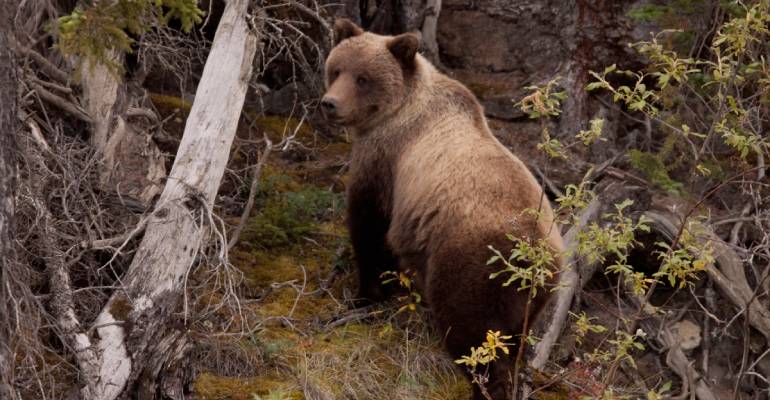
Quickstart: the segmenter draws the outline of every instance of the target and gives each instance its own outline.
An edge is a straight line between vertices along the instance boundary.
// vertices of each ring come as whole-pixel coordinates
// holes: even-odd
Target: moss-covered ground
[[[399,312],[399,300],[365,309],[353,309],[350,300],[356,288],[349,241],[344,223],[344,167],[351,146],[342,138],[321,138],[310,125],[292,118],[250,115],[246,112],[240,127],[229,166],[232,171],[243,171],[245,166],[254,163],[261,146],[249,145],[249,141],[267,136],[273,143],[294,132],[302,156],[275,150],[262,170],[254,207],[241,234],[238,245],[229,253],[229,262],[242,274],[240,310],[223,306],[199,322],[196,374],[192,388],[196,399],[467,399],[470,391],[468,383],[442,349],[439,338],[429,327],[425,310]],[[176,114],[182,121],[190,105],[177,97],[155,95],[151,98],[163,115]],[[236,193],[242,200],[248,192],[249,174],[242,172],[237,176],[226,176],[221,192]],[[197,297],[197,306],[208,309],[227,295],[220,289],[213,289]],[[231,226],[236,225],[242,209],[220,206],[219,213]],[[172,137],[181,137],[182,124],[172,127]],[[228,324],[222,321],[230,321],[231,330],[223,335],[214,333]],[[237,334],[245,325],[247,333]]]
[[[365,311],[352,309],[349,301],[351,292],[355,290],[355,279],[343,214],[344,202],[342,194],[312,180],[315,174],[306,174],[310,179],[303,179],[294,167],[277,160],[263,170],[255,208],[240,237],[240,243],[230,254],[230,261],[243,275],[247,292],[260,298],[250,305],[261,325],[248,337],[256,362],[254,371],[240,371],[234,376],[223,376],[216,371],[202,371],[193,385],[198,399],[250,399],[254,398],[327,399],[454,399],[467,398],[468,385],[443,352],[438,339],[430,330],[422,312],[396,314],[399,305],[394,302]]]
[[[222,187],[217,212],[231,229],[238,224],[251,182],[250,166],[254,165],[263,146],[258,141],[266,136],[275,144],[287,135],[294,135],[295,143],[287,149],[275,149],[261,171],[253,210],[246,221],[238,242],[226,257],[239,279],[235,287],[226,285],[220,271],[200,269],[190,276],[192,307],[198,320],[190,323],[195,341],[192,391],[195,399],[393,399],[467,399],[470,395],[470,384],[442,348],[440,336],[430,328],[429,312],[420,306],[412,311],[405,307],[406,296],[363,309],[354,309],[351,300],[357,286],[350,245],[344,219],[345,169],[351,145],[343,137],[322,135],[308,124],[293,118],[250,115],[247,110],[242,119]],[[171,96],[152,95],[152,101],[169,123],[165,126],[171,137],[181,138],[189,103]],[[564,394],[551,389],[539,392],[537,398],[566,398]]]

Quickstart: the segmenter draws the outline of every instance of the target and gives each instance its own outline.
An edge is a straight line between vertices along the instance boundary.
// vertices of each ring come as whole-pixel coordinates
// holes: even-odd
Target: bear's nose
[[[336,112],[337,106],[337,101],[333,99],[329,98],[323,98],[321,102],[321,105],[324,111],[325,112],[333,116]]]

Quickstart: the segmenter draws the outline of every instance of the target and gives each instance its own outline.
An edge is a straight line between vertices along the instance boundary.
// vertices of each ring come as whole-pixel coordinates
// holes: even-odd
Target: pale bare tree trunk
[[[427,0],[426,4],[425,15],[421,31],[425,51],[424,55],[433,63],[436,65],[441,65],[440,61],[439,48],[437,40],[437,29],[439,16],[442,5],[442,0]]]
[[[0,398],[9,399],[13,398],[13,355],[11,335],[13,335],[14,317],[15,311],[11,305],[11,286],[8,280],[13,259],[12,232],[15,210],[15,194],[17,177],[15,136],[18,128],[17,117],[17,81],[14,55],[10,47],[10,39],[13,34],[12,16],[16,9],[15,2],[8,0],[0,0]]]
[[[94,323],[99,340],[94,345],[99,355],[98,375],[90,378],[92,385],[85,385],[81,392],[84,399],[114,399],[126,390],[139,398],[152,398],[156,392],[146,382],[156,379],[163,366],[171,361],[167,353],[177,350],[184,327],[168,326],[170,314],[175,311],[183,292],[185,275],[194,264],[199,250],[205,243],[209,227],[213,224],[211,212],[215,197],[223,175],[245,97],[258,40],[247,24],[248,0],[230,0],[227,4],[209,54],[171,174],[153,213],[149,216],[144,237],[125,276],[121,280],[124,289],[115,292]]]
[[[136,117],[129,121],[129,109],[141,109],[144,115],[155,115],[152,111],[143,109],[142,104],[138,103],[144,93],[130,93],[130,85],[122,80],[118,72],[97,61],[84,60],[81,65],[82,87],[84,104],[90,120],[91,128],[91,142],[94,148],[101,157],[100,185],[107,190],[117,192],[122,196],[130,196],[139,200],[145,205],[149,205],[151,201],[161,190],[161,181],[166,175],[165,165],[160,151],[147,130],[148,122]],[[117,65],[123,65],[123,55],[113,51],[108,54],[109,60]]]

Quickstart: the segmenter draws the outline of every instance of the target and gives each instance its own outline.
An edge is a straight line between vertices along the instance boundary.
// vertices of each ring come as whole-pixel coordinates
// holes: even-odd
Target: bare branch
[[[262,168],[268,158],[273,146],[266,134],[265,137],[265,147],[257,163],[253,169],[252,180],[247,202],[237,226],[234,230],[228,244],[228,249],[232,249],[237,243],[241,232],[244,227],[253,208]]]
[[[581,212],[576,225],[572,226],[564,236],[566,257],[564,261],[565,270],[560,272],[560,279],[554,299],[543,314],[550,317],[539,321],[538,325],[547,324],[542,338],[535,346],[535,355],[529,362],[531,367],[540,370],[544,368],[548,360],[553,346],[561,334],[574,298],[581,286],[581,277],[585,279],[582,283],[586,282],[596,268],[596,264],[584,265],[577,255],[578,233],[591,223],[599,219],[601,212],[619,201],[630,197],[633,190],[639,189],[613,180],[606,184],[603,189],[599,189],[599,194]]]
[[[13,48],[21,55],[31,58],[50,78],[55,80],[62,84],[67,84],[70,80],[68,74],[57,67],[46,58],[44,56],[33,50],[17,44]]]
[[[759,302],[745,277],[745,270],[744,265],[740,258],[729,245],[717,237],[709,227],[704,226],[705,232],[698,239],[704,243],[710,243],[716,258],[715,264],[706,264],[706,271],[711,279],[715,282],[718,288],[739,308],[741,313],[746,313],[750,324],[764,335],[766,339],[770,342],[770,311]],[[648,211],[644,215],[653,221],[655,229],[669,238],[674,237],[679,230],[679,219],[674,215],[661,212]]]
[[[71,102],[59,96],[54,94],[41,86],[33,82],[30,82],[30,87],[44,100],[54,105],[62,110],[87,123],[91,124],[93,120],[87,112]]]

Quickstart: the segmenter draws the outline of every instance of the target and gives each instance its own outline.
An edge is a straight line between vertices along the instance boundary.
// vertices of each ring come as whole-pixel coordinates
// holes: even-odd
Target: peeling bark
[[[130,83],[122,82],[119,74],[100,62],[83,61],[81,68],[83,95],[91,129],[91,143],[102,159],[100,174],[100,184],[106,189],[117,192],[121,195],[135,197],[146,206],[161,190],[161,181],[166,175],[164,161],[158,148],[141,124],[129,121],[130,111],[138,108],[136,104],[130,104],[145,96],[138,95],[132,96]],[[118,65],[122,64],[122,55],[114,53],[109,54],[110,61]]]
[[[556,298],[548,308],[553,310],[543,314],[551,317],[541,322],[548,324],[545,333],[535,346],[535,355],[530,361],[530,366],[537,370],[543,370],[549,358],[552,348],[562,331],[576,291],[578,289],[580,276],[578,259],[576,257],[577,235],[589,222],[597,217],[601,208],[600,200],[597,196],[581,213],[578,224],[570,228],[564,236],[565,247],[567,256],[564,261],[565,270],[560,273],[559,289],[556,293]]]
[[[100,340],[97,345],[101,358],[99,381],[95,391],[83,387],[82,394],[85,399],[114,399],[125,390],[151,397],[156,393],[150,386],[157,378],[162,366],[167,363],[168,350],[180,348],[176,340],[168,340],[170,317],[181,298],[185,276],[195,262],[195,257],[204,243],[216,193],[222,178],[250,79],[257,40],[246,21],[248,0],[231,0],[227,4],[208,57],[172,171],[154,212],[149,217],[144,237],[122,282],[126,290],[114,293],[94,324]],[[179,326],[171,330],[173,336],[183,333],[185,327]]]
[[[62,339],[70,348],[80,371],[83,384],[93,390],[98,378],[98,355],[93,347],[90,339],[76,316],[69,271],[64,262],[64,258],[58,243],[52,242],[52,238],[59,237],[52,229],[54,219],[44,200],[40,198],[38,193],[38,198],[34,201],[39,212],[42,216],[42,230],[46,233],[40,236],[42,255],[46,261],[52,297],[49,302],[52,313],[55,317]]]
[[[435,65],[440,65],[439,48],[437,38],[437,26],[442,4],[442,0],[427,0],[424,19],[421,31],[423,44],[425,50],[424,55]]]

